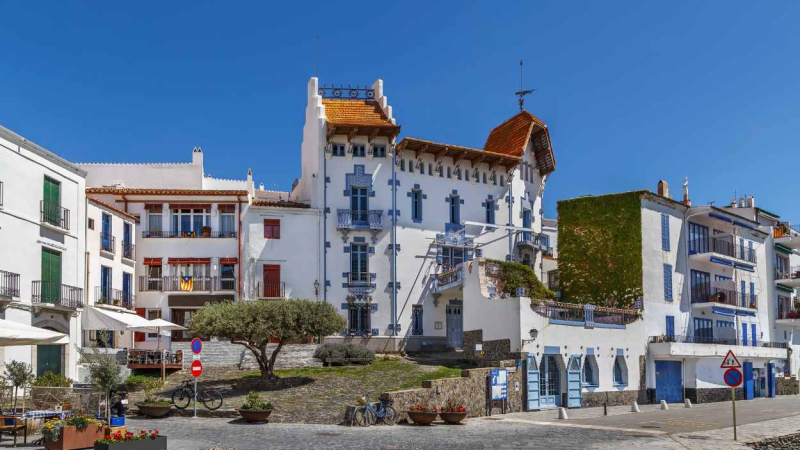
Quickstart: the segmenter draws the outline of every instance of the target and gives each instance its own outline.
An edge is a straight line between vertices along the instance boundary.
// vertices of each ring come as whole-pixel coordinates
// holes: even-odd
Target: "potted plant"
[[[421,405],[422,404],[417,404],[410,407],[407,413],[410,420],[419,425],[431,425],[438,415],[438,411],[435,407],[433,408]]]
[[[163,384],[161,380],[157,378],[152,378],[141,382],[145,395],[144,401],[136,404],[137,407],[140,414],[153,418],[158,418],[167,415],[171,410],[172,403],[165,399],[160,399],[156,397],[155,393]]]
[[[202,236],[206,238],[211,237],[211,227],[207,226],[203,226],[201,230],[202,234]]]
[[[449,424],[459,424],[468,415],[468,411],[465,405],[460,401],[450,399],[447,403],[440,411],[439,414],[444,421]]]
[[[119,431],[112,434],[107,434],[102,438],[97,440],[94,444],[94,450],[167,450],[167,437],[160,435],[158,430],[142,430],[137,433]]]
[[[254,391],[250,391],[246,397],[245,401],[237,411],[239,412],[243,419],[249,423],[259,423],[268,422],[268,418],[273,410],[274,408],[270,401],[263,401],[258,393]]]
[[[47,421],[42,430],[45,441],[45,448],[48,450],[63,450],[91,448],[96,440],[102,437],[102,432],[103,422],[88,416],[77,415],[67,418],[66,420],[56,419]]]

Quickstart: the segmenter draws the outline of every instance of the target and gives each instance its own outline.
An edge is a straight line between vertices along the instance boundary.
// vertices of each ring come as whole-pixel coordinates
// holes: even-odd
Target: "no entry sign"
[[[192,362],[191,367],[191,374],[196,378],[202,375],[203,369],[203,368],[202,364],[200,360],[196,360]]]
[[[191,344],[191,348],[194,354],[198,354],[201,353],[202,349],[202,343],[200,339],[196,337],[192,339]]]
[[[743,376],[742,373],[739,369],[735,368],[730,368],[724,372],[724,382],[730,387],[734,388],[740,386],[743,380]]]

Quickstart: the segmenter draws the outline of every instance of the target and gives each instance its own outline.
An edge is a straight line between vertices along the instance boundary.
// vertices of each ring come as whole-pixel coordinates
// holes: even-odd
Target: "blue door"
[[[540,366],[540,385],[539,396],[541,408],[551,408],[561,406],[560,385],[560,371],[556,359],[556,355],[545,355]]]
[[[776,397],[776,380],[775,363],[767,363],[767,383],[768,397],[772,398]]]
[[[743,370],[744,384],[744,396],[745,400],[751,400],[754,398],[755,390],[755,381],[753,375],[753,369],[752,362],[744,362],[742,372]],[[742,328],[745,330],[747,328]]]
[[[534,356],[532,355],[528,355],[526,360],[527,380],[527,406],[526,410],[530,411],[540,409],[539,393],[540,387],[540,382],[539,384],[540,376],[539,369]]]
[[[669,403],[677,403],[683,401],[682,382],[682,363],[678,361],[656,361],[655,365],[656,373],[656,402],[663,400]]]
[[[580,361],[581,355],[574,355],[570,357],[567,369],[567,385],[568,389],[567,396],[567,407],[572,408],[577,408],[581,407],[581,392],[582,388],[581,379],[581,365]]]

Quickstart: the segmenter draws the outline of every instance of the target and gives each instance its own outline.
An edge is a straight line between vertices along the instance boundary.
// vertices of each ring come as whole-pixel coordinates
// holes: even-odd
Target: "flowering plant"
[[[58,441],[61,436],[61,431],[63,427],[75,426],[78,429],[84,429],[92,424],[96,424],[100,425],[103,423],[99,420],[88,416],[77,415],[68,418],[65,420],[57,419],[49,420],[43,425],[42,433],[46,440],[51,441]]]
[[[438,411],[439,410],[435,407],[424,406],[421,404],[417,403],[416,405],[412,405],[409,409],[410,412],[433,413],[437,413]]]
[[[442,409],[442,412],[451,412],[462,413],[467,412],[467,408],[465,406],[461,401],[457,400],[450,399]]]
[[[103,439],[97,440],[96,443],[107,444],[114,444],[131,441],[135,441],[151,439],[156,439],[159,435],[159,430],[140,430],[138,434],[129,431],[125,433],[119,431],[112,434],[106,434]]]

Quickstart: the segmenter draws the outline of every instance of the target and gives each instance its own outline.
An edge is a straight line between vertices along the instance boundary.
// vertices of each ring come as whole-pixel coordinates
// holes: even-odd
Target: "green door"
[[[48,371],[55,373],[53,374],[61,375],[61,355],[63,346],[59,345],[39,345],[37,348],[37,376],[41,376]]]
[[[42,275],[41,298],[42,302],[53,303],[60,303],[61,276],[61,253],[47,249],[42,249]]]
[[[60,183],[50,178],[46,177],[44,179],[43,208],[43,220],[55,226],[61,226],[60,219]]]

